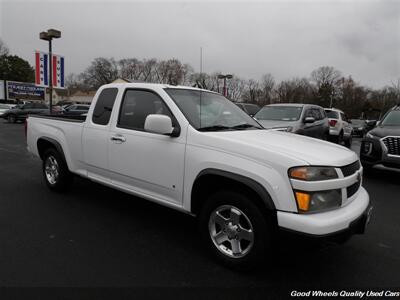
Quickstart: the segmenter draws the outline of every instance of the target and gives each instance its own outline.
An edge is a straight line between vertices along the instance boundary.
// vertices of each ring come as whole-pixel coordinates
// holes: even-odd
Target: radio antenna
[[[203,61],[203,50],[201,46],[200,48],[200,87],[198,88],[203,88],[203,83],[202,85],[203,77],[203,67],[202,69]],[[200,128],[202,127],[201,123],[202,109],[202,92],[200,89],[199,94],[199,107],[200,105],[199,112],[199,124]]]

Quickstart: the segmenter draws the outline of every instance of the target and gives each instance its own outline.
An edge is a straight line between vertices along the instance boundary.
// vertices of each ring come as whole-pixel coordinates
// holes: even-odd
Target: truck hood
[[[342,166],[350,164],[357,160],[358,156],[352,151],[344,147],[329,142],[316,139],[291,133],[269,130],[242,130],[238,131],[224,131],[201,133],[209,137],[206,139],[199,139],[199,143],[203,140],[204,146],[216,148],[232,153],[251,158],[258,161],[262,161],[269,164],[276,159],[280,161],[287,161],[287,165],[299,164],[303,164],[327,166]],[[209,138],[213,139],[210,144]]]

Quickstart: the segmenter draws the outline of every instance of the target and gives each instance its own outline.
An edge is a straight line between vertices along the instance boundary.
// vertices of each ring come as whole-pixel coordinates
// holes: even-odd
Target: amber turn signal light
[[[307,180],[308,176],[308,169],[305,167],[300,167],[298,168],[294,168],[290,170],[290,172],[289,176],[292,178],[304,180]]]
[[[302,211],[308,211],[310,206],[310,202],[311,196],[309,193],[301,192],[297,192],[297,191],[295,192],[297,204],[298,205],[298,209]]]

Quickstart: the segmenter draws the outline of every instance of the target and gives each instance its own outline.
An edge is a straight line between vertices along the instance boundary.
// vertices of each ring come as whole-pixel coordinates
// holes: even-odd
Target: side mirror
[[[376,121],[375,126],[379,126],[381,122],[382,121]]]
[[[146,118],[144,126],[145,131],[155,133],[167,135],[171,135],[172,134],[174,130],[171,119],[169,116],[157,114],[151,114],[146,117]]]
[[[315,118],[313,117],[307,117],[304,119],[304,123],[309,123],[310,124],[315,122]]]

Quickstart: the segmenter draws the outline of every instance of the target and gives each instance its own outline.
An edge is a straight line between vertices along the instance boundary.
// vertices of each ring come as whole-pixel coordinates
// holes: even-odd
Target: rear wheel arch
[[[196,215],[199,213],[208,196],[217,191],[224,189],[232,190],[241,192],[251,196],[251,198],[263,213],[273,213],[275,214],[276,208],[270,195],[266,189],[258,182],[250,178],[241,175],[218,169],[205,169],[199,173],[194,182],[191,193],[191,212]]]
[[[44,155],[48,149],[53,148],[60,154],[62,158],[68,166],[63,149],[60,143],[57,141],[53,139],[45,137],[42,137],[38,139],[37,144],[38,153],[40,157],[43,161],[44,157]]]

